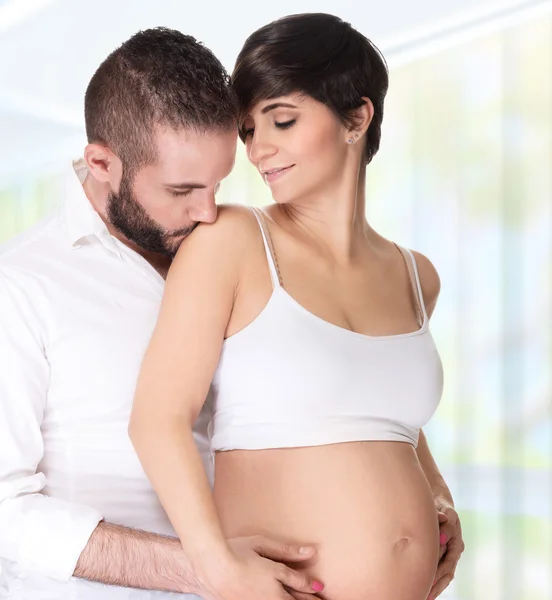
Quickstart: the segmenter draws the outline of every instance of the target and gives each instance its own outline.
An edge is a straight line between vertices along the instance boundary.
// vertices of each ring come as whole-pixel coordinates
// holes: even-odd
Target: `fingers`
[[[459,524],[459,516],[456,510],[451,507],[444,507],[440,512],[444,514],[447,518],[450,523],[455,527]]]
[[[263,536],[255,536],[253,540],[253,550],[263,557],[274,561],[283,562],[298,562],[307,560],[313,557],[316,551],[314,547],[310,546],[302,546],[282,543]]]
[[[449,585],[453,579],[453,577],[450,573],[437,580],[431,591],[428,600],[433,600],[439,596]]]
[[[448,521],[447,522],[441,523],[439,527],[440,543],[442,545],[446,544],[451,540],[452,540],[455,535],[456,531],[454,526]]]
[[[447,550],[443,559],[438,566],[437,573],[436,571],[435,579],[438,580],[442,578],[445,574],[449,573],[454,574],[456,563],[455,559],[450,555]]]
[[[445,545],[446,551],[443,560],[439,564],[435,578],[435,583],[427,600],[433,600],[443,592],[447,588],[454,578],[457,564],[464,547],[463,541],[457,537],[453,537],[447,547]]]
[[[447,547],[447,549],[443,559],[438,566],[435,579],[439,580],[447,574],[451,574],[451,579],[454,575],[458,561],[462,552],[463,544],[458,542],[457,538],[453,538]]]
[[[275,563],[274,566],[276,579],[282,583],[285,586],[294,592],[297,592],[313,596],[312,595],[323,590],[324,586],[321,582],[315,580],[305,573],[296,571],[282,564]]]
[[[306,594],[298,592],[290,591],[290,595],[296,600],[313,600],[313,598],[318,598],[318,596],[314,596],[311,594]]]

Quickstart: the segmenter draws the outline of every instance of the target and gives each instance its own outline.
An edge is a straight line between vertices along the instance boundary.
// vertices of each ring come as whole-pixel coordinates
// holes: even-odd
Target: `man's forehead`
[[[230,127],[226,129],[202,130],[182,127],[177,129],[171,127],[158,125],[154,131],[154,137],[156,142],[160,145],[171,145],[184,146],[193,148],[197,146],[210,145],[231,140],[237,136],[237,127]]]
[[[157,146],[157,154],[161,163],[177,163],[184,160],[190,163],[202,163],[208,158],[212,162],[231,160],[237,143],[237,129],[232,131],[196,132],[188,130],[174,131],[176,130],[159,132],[156,140]]]
[[[216,183],[226,177],[232,169],[234,164],[237,144],[237,131],[198,133],[173,131],[159,132],[156,162],[146,169],[150,171],[155,170],[156,178],[161,179],[165,184],[180,183],[187,181],[191,181],[205,185]]]

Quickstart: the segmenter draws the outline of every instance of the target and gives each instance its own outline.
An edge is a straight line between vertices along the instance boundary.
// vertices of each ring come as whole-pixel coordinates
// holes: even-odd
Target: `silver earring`
[[[352,138],[348,138],[347,143],[349,144],[353,144],[355,140]]]

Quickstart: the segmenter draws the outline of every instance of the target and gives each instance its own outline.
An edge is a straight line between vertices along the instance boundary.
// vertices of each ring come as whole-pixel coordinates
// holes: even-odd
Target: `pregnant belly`
[[[439,540],[438,521],[430,490],[412,445],[395,442],[360,442],[317,447],[253,451],[234,451],[216,454],[214,495],[223,528],[228,537],[262,534],[289,542],[316,545],[316,557],[301,567],[326,584],[320,597],[330,600],[426,600],[432,585],[438,562]]]

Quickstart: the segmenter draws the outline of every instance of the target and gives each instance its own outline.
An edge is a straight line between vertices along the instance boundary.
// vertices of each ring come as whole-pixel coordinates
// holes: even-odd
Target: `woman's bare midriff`
[[[402,442],[356,442],[304,448],[220,452],[216,454],[215,499],[224,531],[227,537],[263,534],[276,539],[317,546],[317,557],[303,566],[312,575],[324,582],[325,590],[319,596],[328,600],[426,600],[433,583],[438,561],[439,543],[438,522],[430,488],[412,446]]]

